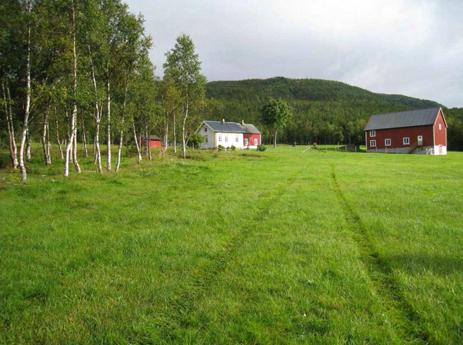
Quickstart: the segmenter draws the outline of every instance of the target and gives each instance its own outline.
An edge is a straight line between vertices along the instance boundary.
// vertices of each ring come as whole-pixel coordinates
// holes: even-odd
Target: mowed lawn
[[[308,151],[303,147],[282,147],[261,153],[246,151],[224,152],[196,152],[186,161],[170,156],[137,166],[133,161],[126,162],[120,173],[97,176],[90,161],[83,162],[85,172],[65,180],[61,175],[61,163],[47,169],[41,165],[37,152],[28,184],[20,186],[16,174],[0,169],[0,344],[463,344],[463,153],[451,153],[445,157]]]

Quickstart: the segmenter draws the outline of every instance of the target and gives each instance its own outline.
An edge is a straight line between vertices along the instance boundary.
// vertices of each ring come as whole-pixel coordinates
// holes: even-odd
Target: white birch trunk
[[[49,134],[49,114],[50,108],[51,107],[47,106],[43,123],[42,134],[42,147],[44,159],[44,163],[47,165],[51,165],[50,147]]]
[[[85,122],[83,118],[82,123],[82,137],[84,153],[84,155],[87,159],[88,155],[87,140],[86,138],[88,137],[86,135]]]
[[[119,138],[119,142],[117,158],[116,167],[115,171],[118,172],[120,168],[121,160],[122,156],[123,138],[124,134],[125,114],[126,103],[128,88],[128,84],[126,80],[125,92],[124,93],[124,98],[121,117],[122,117],[121,122],[121,126]]]
[[[110,82],[108,77],[107,84],[107,165],[106,167],[108,171],[111,171],[112,167],[111,166],[111,103],[110,86]]]
[[[186,123],[189,113],[189,102],[187,97],[185,109],[185,114],[183,119],[182,128],[182,153],[184,160],[186,157]]]
[[[176,127],[176,114],[174,111],[173,116],[173,147],[174,153],[177,153],[177,144]]]
[[[2,82],[2,87],[4,102],[4,108],[6,119],[8,135],[9,145],[10,157],[13,169],[17,169],[18,167],[17,150],[13,118],[11,104],[11,98],[9,90],[9,87],[7,87],[7,92],[5,92],[5,86]]]
[[[62,160],[64,159],[64,155],[62,147],[62,144],[59,133],[59,124],[57,119],[55,123],[56,129],[56,139],[60,153],[61,158]]]
[[[27,171],[24,158],[25,154],[26,138],[29,126],[29,122],[31,99],[31,51],[30,47],[31,43],[31,28],[29,22],[28,27],[27,52],[26,75],[26,101],[24,113],[24,119],[21,137],[19,157],[19,165],[21,176],[22,183],[27,180]],[[28,11],[30,15],[31,9],[31,4],[29,5]]]
[[[90,46],[88,46],[88,50],[90,58],[92,77],[92,82],[94,90],[95,98],[95,132],[94,141],[95,159],[95,163],[97,167],[97,171],[100,173],[103,171],[102,166],[101,152],[99,136],[100,131],[101,113],[99,105],[98,92],[97,82],[96,81],[95,70],[92,57],[91,52]]]
[[[142,160],[142,156],[139,142],[136,130],[135,122],[132,123],[134,139],[136,147],[137,153],[137,161],[139,165]]]

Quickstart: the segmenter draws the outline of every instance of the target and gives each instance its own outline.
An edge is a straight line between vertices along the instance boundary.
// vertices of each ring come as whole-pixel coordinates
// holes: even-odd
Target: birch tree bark
[[[97,168],[97,170],[100,174],[102,171],[102,165],[101,152],[99,136],[100,132],[101,112],[99,104],[98,92],[98,88],[96,79],[94,62],[91,53],[91,49],[88,45],[88,50],[90,58],[92,81],[94,91],[95,101],[95,112],[94,116],[95,120],[95,134],[94,139],[95,157],[95,161]]]
[[[47,105],[47,107],[44,118],[42,130],[42,138],[41,138],[43,154],[44,158],[44,163],[47,165],[51,165],[50,143],[49,136],[49,117],[50,105]]]
[[[62,147],[62,143],[60,138],[59,129],[59,124],[58,120],[55,121],[56,131],[56,139],[60,153],[60,156],[63,161],[64,159],[64,155]],[[56,108],[55,111],[56,113]]]
[[[87,142],[86,135],[85,122],[83,118],[82,121],[82,139],[83,145],[84,155],[87,159],[88,155],[88,153]]]
[[[80,166],[77,159],[77,142],[76,138],[77,132],[77,59],[76,36],[76,13],[75,4],[74,0],[72,2],[72,31],[73,39],[72,37],[73,45],[73,71],[72,73],[73,83],[72,87],[73,91],[73,108],[71,118],[71,125],[69,131],[68,140],[66,150],[65,163],[64,176],[69,176],[69,170],[70,160],[72,159],[76,172],[79,173],[81,172]]]
[[[189,113],[189,101],[187,96],[185,107],[185,111],[182,126],[182,152],[183,158],[186,158],[186,123]]]
[[[119,142],[117,158],[116,167],[115,171],[118,172],[120,168],[121,160],[122,156],[123,138],[124,134],[125,114],[126,105],[128,88],[128,83],[126,80],[126,83],[124,93],[124,99],[122,107],[121,123],[121,127],[119,137]]]
[[[138,164],[140,164],[142,160],[142,156],[139,142],[136,129],[135,122],[132,123],[132,124],[134,139],[137,152],[137,160]]]
[[[112,171],[111,162],[111,96],[110,91],[111,93],[109,77],[107,83],[107,165],[106,167],[108,171]]]
[[[24,118],[21,137],[19,156],[19,165],[22,183],[27,180],[27,172],[25,162],[25,154],[26,138],[29,127],[29,121],[31,101],[31,28],[30,19],[29,19],[27,32],[26,73],[26,100],[24,112]],[[32,4],[33,3],[29,2],[27,10],[30,17],[32,9]]]
[[[12,164],[13,169],[17,170],[18,166],[17,150],[16,141],[14,127],[13,116],[11,104],[11,98],[9,89],[8,85],[6,88],[4,83],[2,83],[2,87],[4,102],[4,110],[6,118],[8,137],[10,155],[10,159]],[[7,92],[4,90],[7,89]]]
[[[174,153],[177,153],[177,144],[176,127],[176,114],[174,111],[173,116],[173,147]]]

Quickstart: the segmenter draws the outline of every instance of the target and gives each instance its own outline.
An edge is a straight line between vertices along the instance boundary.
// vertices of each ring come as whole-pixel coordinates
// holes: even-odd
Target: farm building
[[[149,142],[149,146],[152,148],[161,148],[161,140],[158,136],[154,135],[150,135],[149,137],[142,137],[140,141],[143,146],[147,145]]]
[[[368,152],[412,153],[420,154],[447,155],[447,124],[441,107],[426,109],[373,115],[372,114],[365,128],[365,139]]]
[[[223,120],[221,121],[203,121],[197,131],[204,139],[203,143],[199,146],[202,148],[215,148],[221,145],[226,148],[233,146],[240,149],[255,148],[261,144],[261,133],[253,124],[245,124],[243,120],[241,123],[233,122],[227,122]]]

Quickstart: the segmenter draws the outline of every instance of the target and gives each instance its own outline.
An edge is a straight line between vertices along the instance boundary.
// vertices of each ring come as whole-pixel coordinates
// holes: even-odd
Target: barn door
[[[423,144],[423,137],[424,136],[421,135],[417,136],[417,142],[418,146],[422,146]]]

